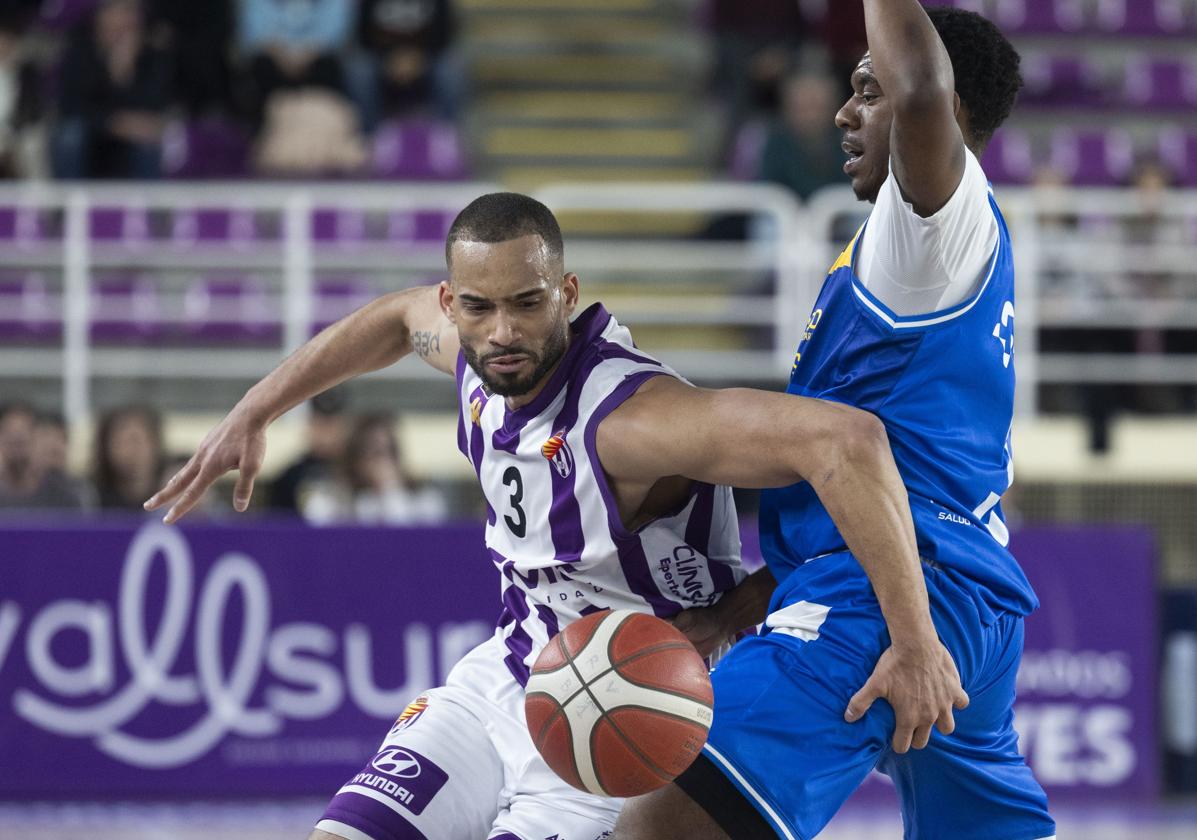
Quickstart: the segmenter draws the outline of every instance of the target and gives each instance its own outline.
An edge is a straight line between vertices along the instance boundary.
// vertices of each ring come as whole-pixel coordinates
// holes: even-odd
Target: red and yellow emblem
[[[560,451],[565,444],[564,437],[559,433],[549,438],[542,446],[541,450],[543,455],[547,459],[552,460]]]
[[[471,422],[475,425],[479,425],[482,411],[484,407],[484,403],[481,397],[475,397],[470,404],[470,410]]]
[[[572,451],[566,439],[568,429],[561,429],[551,436],[541,447],[542,454],[552,465],[561,477],[566,478],[572,473],[574,466],[574,460]]]
[[[411,702],[401,713],[395,723],[391,731],[392,734],[407,728],[419,718],[426,709],[428,705],[428,697],[425,695],[421,695]]]

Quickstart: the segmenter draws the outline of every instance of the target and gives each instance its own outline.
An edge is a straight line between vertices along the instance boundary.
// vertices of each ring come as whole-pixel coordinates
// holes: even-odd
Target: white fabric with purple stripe
[[[667,617],[689,607],[709,605],[743,578],[739,557],[739,531],[730,489],[695,482],[688,504],[678,513],[654,521],[633,533],[624,528],[594,448],[597,425],[652,376],[678,374],[635,347],[627,330],[597,303],[574,319],[570,347],[544,389],[527,405],[511,412],[501,397],[488,395],[479,376],[459,356],[457,374],[460,401],[459,446],[476,470],[488,504],[487,547],[502,576],[502,613],[499,623],[508,650],[506,665],[521,684],[526,683],[529,667],[541,647],[569,621],[601,609],[633,609]]]

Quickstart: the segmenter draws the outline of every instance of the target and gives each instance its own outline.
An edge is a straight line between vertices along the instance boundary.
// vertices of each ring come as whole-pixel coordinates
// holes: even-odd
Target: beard
[[[525,395],[536,388],[563,356],[568,345],[569,323],[565,320],[557,330],[547,338],[539,354],[526,347],[515,346],[481,355],[463,342],[462,350],[467,362],[491,392],[502,397],[517,397]],[[532,364],[532,369],[527,375],[494,373],[487,365],[488,360],[514,354],[526,355]]]

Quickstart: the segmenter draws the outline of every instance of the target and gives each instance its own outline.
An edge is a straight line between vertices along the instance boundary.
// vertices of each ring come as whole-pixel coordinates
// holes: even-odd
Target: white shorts
[[[367,766],[336,793],[316,828],[350,840],[597,840],[611,832],[624,800],[598,797],[570,787],[544,763],[528,735],[524,713],[524,688],[517,683],[502,661],[508,652],[498,634],[468,653],[450,672],[445,686],[430,690],[407,707]]]

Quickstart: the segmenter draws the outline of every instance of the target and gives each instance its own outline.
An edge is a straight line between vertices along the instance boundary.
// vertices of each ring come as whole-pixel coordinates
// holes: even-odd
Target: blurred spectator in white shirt
[[[411,477],[403,464],[392,418],[376,414],[359,417],[349,438],[340,469],[332,480],[317,485],[301,502],[301,510],[305,519],[314,524],[327,524],[351,522],[386,525],[430,524],[446,520],[448,513],[447,499],[434,488],[419,486]]]

